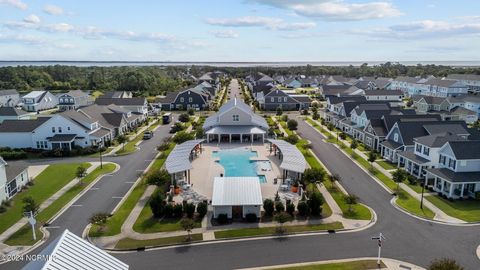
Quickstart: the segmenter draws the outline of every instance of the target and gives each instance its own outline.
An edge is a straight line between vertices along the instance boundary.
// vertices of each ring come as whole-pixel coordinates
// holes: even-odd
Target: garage
[[[218,215],[225,214],[229,219],[236,218],[245,218],[247,214],[253,213],[258,217],[260,217],[262,204],[263,204],[261,192],[260,181],[258,177],[215,177],[214,182],[212,201],[212,205],[214,212],[214,218],[218,218]]]

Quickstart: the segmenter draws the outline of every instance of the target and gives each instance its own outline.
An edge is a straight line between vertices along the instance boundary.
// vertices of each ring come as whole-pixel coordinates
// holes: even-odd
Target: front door
[[[241,206],[232,206],[232,218],[235,219],[241,219],[243,216],[243,207]]]

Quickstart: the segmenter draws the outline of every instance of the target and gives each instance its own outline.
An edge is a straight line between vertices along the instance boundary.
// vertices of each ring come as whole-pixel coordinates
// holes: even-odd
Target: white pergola
[[[275,155],[279,154],[278,155],[281,161],[280,168],[283,169],[283,176],[285,179],[289,171],[292,172],[297,173],[297,178],[301,178],[304,172],[307,167],[307,163],[302,153],[298,149],[297,147],[283,140],[267,139],[270,143],[270,149],[273,150]]]
[[[184,172],[186,180],[190,183],[190,170],[192,167],[191,162],[193,158],[192,154],[196,147],[200,144],[200,152],[202,151],[201,144],[205,139],[198,139],[196,140],[191,140],[175,146],[175,147],[171,152],[167,158],[165,164],[166,169],[172,177],[172,184],[175,179],[175,176],[177,173]]]

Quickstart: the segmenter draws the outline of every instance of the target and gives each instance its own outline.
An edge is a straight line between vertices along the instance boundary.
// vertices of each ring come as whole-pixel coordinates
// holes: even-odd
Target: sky
[[[47,0],[0,0],[0,60],[164,61],[218,61],[222,62],[275,61],[480,61],[480,1],[476,0],[225,0],[166,0],[162,1],[90,0],[73,1]]]

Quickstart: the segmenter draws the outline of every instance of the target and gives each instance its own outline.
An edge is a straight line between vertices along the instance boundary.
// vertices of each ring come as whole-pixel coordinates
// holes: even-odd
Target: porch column
[[[240,142],[243,143],[243,137],[242,139],[243,135],[244,134],[240,134]]]
[[[417,175],[419,179],[421,176],[423,166],[419,165],[419,171]]]
[[[441,191],[443,194],[444,188],[445,181],[444,180],[440,178],[441,182]]]
[[[232,136],[233,135],[229,134],[229,143],[233,142],[232,141]]]
[[[410,174],[413,175],[413,172],[414,166],[413,162],[409,161],[410,170]]]
[[[434,176],[434,190],[438,189],[437,188],[437,176]]]
[[[465,184],[463,182],[461,185],[461,190],[460,197],[462,197],[463,199],[464,193],[464,188]]]
[[[400,157],[397,162],[397,168],[400,168]],[[383,157],[383,156],[382,155],[382,157]]]
[[[251,134],[251,143],[253,143],[253,134]]]
[[[211,135],[207,133],[207,142],[208,144],[210,142],[209,135]]]
[[[188,184],[192,183],[191,182],[191,179],[190,170],[188,170]]]
[[[452,197],[454,184],[452,183],[450,183],[449,195],[450,199]]]
[[[264,143],[264,134],[262,132],[262,143]]]

